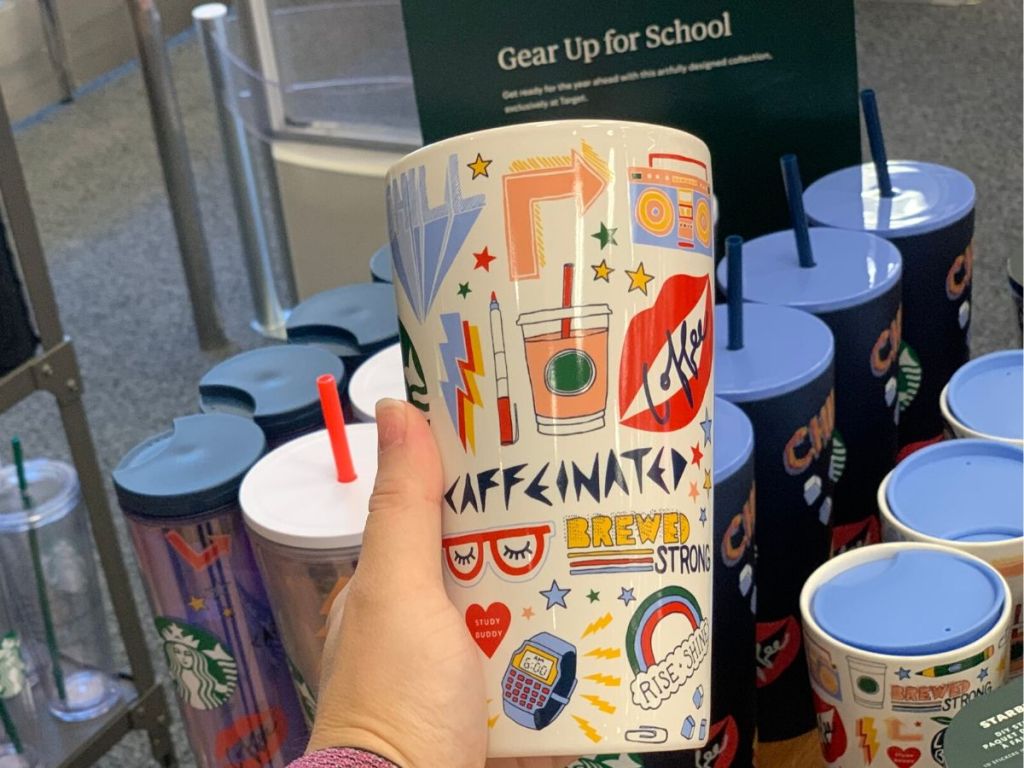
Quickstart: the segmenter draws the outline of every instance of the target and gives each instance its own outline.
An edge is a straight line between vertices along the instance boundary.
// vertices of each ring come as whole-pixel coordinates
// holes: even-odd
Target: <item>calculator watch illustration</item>
[[[505,714],[521,726],[541,731],[557,718],[568,702],[576,686],[576,675],[577,655],[575,646],[546,632],[535,635],[524,642],[514,653],[502,680],[503,694],[503,706]]]

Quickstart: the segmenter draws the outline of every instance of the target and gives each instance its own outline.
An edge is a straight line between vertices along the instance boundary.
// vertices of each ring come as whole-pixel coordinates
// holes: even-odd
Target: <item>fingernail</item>
[[[378,451],[380,452],[404,442],[406,430],[406,405],[401,401],[389,398],[383,398],[376,403],[375,414],[378,432]]]

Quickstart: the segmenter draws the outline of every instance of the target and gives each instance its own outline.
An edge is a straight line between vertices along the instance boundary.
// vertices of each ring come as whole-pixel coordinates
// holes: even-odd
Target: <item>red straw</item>
[[[357,477],[347,439],[345,425],[336,381],[333,375],[325,374],[317,377],[317,384],[323,415],[330,441],[335,464],[338,482],[346,483],[354,481]]]
[[[572,304],[572,300],[571,296],[572,292],[573,274],[574,268],[572,263],[563,264],[563,277],[562,308],[569,308]],[[571,318],[568,317],[561,320],[561,339],[568,339],[570,335]]]

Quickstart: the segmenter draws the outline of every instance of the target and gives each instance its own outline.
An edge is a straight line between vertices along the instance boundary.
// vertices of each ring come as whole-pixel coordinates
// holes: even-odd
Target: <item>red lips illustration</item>
[[[713,333],[713,299],[709,276],[675,275],[666,281],[653,306],[635,315],[626,331],[621,358],[618,399],[620,421],[625,426],[651,432],[668,432],[680,429],[691,423],[700,411],[711,377],[714,344]],[[627,417],[627,412],[639,398],[641,408]],[[701,316],[696,322],[687,319],[696,309]],[[666,358],[658,362],[659,354],[667,352]]]
[[[800,649],[802,641],[800,626],[793,615],[777,621],[756,623],[757,687],[765,687],[772,684],[792,664]]]
[[[732,715],[714,723],[709,732],[707,745],[699,750],[696,764],[702,768],[731,768],[738,750],[739,736],[737,725]]]
[[[870,544],[878,543],[880,539],[880,527],[877,517],[872,516],[863,520],[843,525],[834,526],[832,532],[831,556],[835,555]]]
[[[286,716],[280,708],[275,707],[268,710],[242,716],[229,726],[217,734],[214,750],[219,762],[237,768],[260,768],[271,763],[278,754],[288,735],[288,726]]]
[[[819,727],[819,738],[823,755],[826,761],[830,763],[835,761],[844,754],[847,748],[847,736],[845,727],[836,708],[823,701],[817,694],[812,691],[813,700]]]

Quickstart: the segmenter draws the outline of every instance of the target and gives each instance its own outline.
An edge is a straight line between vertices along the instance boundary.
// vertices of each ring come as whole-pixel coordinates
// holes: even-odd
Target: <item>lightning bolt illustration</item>
[[[866,763],[871,764],[873,761],[879,749],[879,744],[877,738],[877,732],[873,724],[873,718],[868,717],[858,720],[857,731],[859,737],[860,745]]]
[[[616,711],[616,707],[609,702],[596,695],[584,695],[581,696],[597,709],[606,714],[612,714]]]
[[[596,730],[586,719],[573,715],[573,718],[576,722],[587,738],[596,743],[600,742],[602,738]]]
[[[619,687],[621,684],[621,678],[599,673],[596,673],[585,677],[584,679],[592,681],[600,685],[611,687]]]
[[[494,716],[487,719],[487,724],[489,729],[493,729],[495,726],[499,718],[499,714]]]
[[[481,351],[478,327],[462,320],[458,313],[445,313],[440,317],[446,340],[440,344],[440,354],[446,378],[440,382],[445,403],[463,448],[475,453],[475,436],[474,407],[481,407],[483,403],[475,377],[484,375],[483,355]]]
[[[608,660],[618,658],[621,656],[621,650],[617,648],[596,648],[584,654],[588,657],[594,657]]]
[[[611,622],[613,618],[611,613],[608,613],[604,616],[599,618],[595,621],[587,626],[581,637],[582,639],[601,630],[608,626]]]

